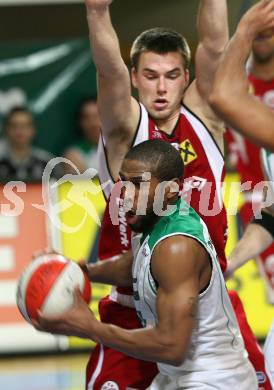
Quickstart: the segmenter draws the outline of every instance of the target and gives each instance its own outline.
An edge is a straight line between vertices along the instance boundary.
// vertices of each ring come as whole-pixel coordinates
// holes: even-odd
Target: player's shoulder
[[[205,230],[206,228],[201,219],[194,209],[190,206],[182,199],[176,204],[172,206],[173,208],[173,212],[166,216],[160,218],[159,222],[155,226],[151,233],[149,238],[148,243],[151,249],[155,247],[158,243],[166,238],[178,235],[182,238],[186,237],[193,238],[199,241],[205,241]]]

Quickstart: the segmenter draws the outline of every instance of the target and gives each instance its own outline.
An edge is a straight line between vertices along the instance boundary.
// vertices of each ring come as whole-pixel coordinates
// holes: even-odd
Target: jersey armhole
[[[183,103],[182,102],[182,106],[192,115],[201,123],[208,133],[215,145],[221,156],[223,160],[225,159],[224,155],[220,148],[211,132],[207,126],[198,115],[193,112],[190,108]]]

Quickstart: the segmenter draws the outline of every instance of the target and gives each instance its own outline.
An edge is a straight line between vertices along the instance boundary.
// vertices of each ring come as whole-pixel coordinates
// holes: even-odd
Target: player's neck
[[[251,72],[254,76],[254,77],[265,81],[269,81],[274,80],[274,56],[271,60],[265,63],[259,63],[254,60],[253,61],[251,68]]]
[[[163,119],[154,119],[155,124],[159,130],[160,130],[168,134],[169,135],[172,133],[177,123],[180,113],[180,108],[173,113],[167,118]]]

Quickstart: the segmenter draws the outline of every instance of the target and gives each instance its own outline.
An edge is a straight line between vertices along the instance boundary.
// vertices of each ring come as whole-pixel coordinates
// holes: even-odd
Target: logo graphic
[[[112,381],[108,381],[106,382],[102,385],[101,390],[119,390],[119,386],[117,385],[118,384]]]
[[[198,156],[197,155],[191,143],[188,139],[186,139],[180,144],[181,154],[184,164],[185,165],[187,165],[197,159]]]
[[[262,384],[266,382],[266,377],[264,373],[260,371],[257,371],[256,373],[259,385],[260,384]]]
[[[205,186],[207,182],[207,179],[196,176],[191,176],[193,177],[187,178],[185,180],[183,186],[183,195],[186,191],[187,192],[192,189],[197,189],[195,190],[201,191]]]
[[[47,214],[53,225],[63,232],[68,233],[76,233],[83,225],[89,215],[100,227],[101,224],[99,215],[92,201],[87,197],[87,193],[94,195],[99,194],[109,183],[105,183],[100,186],[95,184],[92,179],[96,178],[97,172],[93,167],[88,169],[83,173],[81,174],[75,165],[68,159],[61,157],[57,157],[50,160],[44,171],[42,179],[42,189],[43,205],[33,204],[34,207],[43,211]],[[85,213],[80,223],[76,226],[71,227],[63,223],[60,217],[60,214],[74,205],[72,204],[76,204],[82,208],[85,212]],[[56,182],[51,181],[51,174],[54,168],[61,163],[66,163],[72,166],[76,172],[76,174],[66,174]],[[71,187],[67,194],[66,198],[56,203],[54,195],[57,189],[65,182],[71,182]],[[76,184],[75,178],[78,182],[81,180],[89,183],[88,188],[80,188]]]

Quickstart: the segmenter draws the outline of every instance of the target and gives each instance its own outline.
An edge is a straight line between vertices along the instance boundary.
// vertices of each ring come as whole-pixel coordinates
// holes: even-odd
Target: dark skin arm
[[[133,257],[132,251],[130,251],[125,253],[109,259],[108,260],[100,261],[94,264],[80,264],[88,276],[90,281],[98,283],[114,285],[114,286],[127,287],[132,286],[132,276],[131,271],[132,267]]]
[[[181,236],[173,236],[158,244],[153,254],[152,261],[152,271],[159,285],[156,304],[157,308],[158,323],[154,327],[135,330],[126,330],[116,326],[102,323],[96,320],[93,314],[81,298],[78,291],[75,295],[75,303],[73,308],[60,316],[53,318],[40,315],[39,322],[35,323],[36,327],[40,330],[54,333],[72,335],[88,338],[120,351],[130,356],[144,360],[161,362],[174,365],[180,365],[185,358],[195,322],[199,291],[207,285],[210,279],[211,268],[206,251],[193,239]]]

